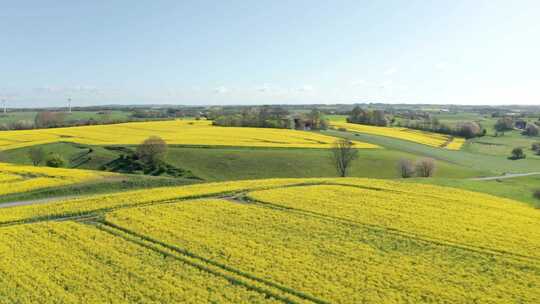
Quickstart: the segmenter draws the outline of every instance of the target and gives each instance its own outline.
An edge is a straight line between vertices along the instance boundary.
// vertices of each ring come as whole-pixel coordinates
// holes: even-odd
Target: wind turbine
[[[69,98],[66,100],[68,101],[67,105],[68,109],[68,113],[71,113],[72,111],[71,104],[72,100],[73,99]]]

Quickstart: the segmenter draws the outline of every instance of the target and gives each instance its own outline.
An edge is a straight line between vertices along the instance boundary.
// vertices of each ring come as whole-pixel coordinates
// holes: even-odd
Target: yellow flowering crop
[[[451,150],[460,150],[463,145],[464,145],[466,141],[464,138],[454,137],[450,143],[445,146],[446,149]]]
[[[0,233],[0,302],[5,303],[277,303],[276,299],[268,299],[262,294],[231,282],[222,277],[205,272],[178,260],[172,259],[92,227],[71,222],[44,223],[1,228]]]
[[[431,302],[454,303],[537,303],[540,297],[540,213],[521,203],[488,195],[438,186],[359,178],[315,178],[254,180],[159,188],[93,196],[61,202],[2,209],[0,213],[0,274],[0,302],[86,302],[146,302],[179,303],[183,302],[254,303],[291,299],[299,303],[420,303]],[[38,223],[55,217],[102,213],[106,221],[96,226],[68,222]]]
[[[530,207],[515,203],[506,203],[490,196],[478,195],[469,196],[467,192],[454,189],[437,187],[433,189],[444,195],[432,196],[421,190],[430,188],[421,186],[415,189],[416,185],[407,185],[410,189],[406,191],[399,191],[397,187],[384,190],[375,190],[360,188],[328,185],[330,186],[310,186],[260,191],[249,193],[251,198],[289,208],[293,208],[363,225],[371,225],[379,229],[390,230],[403,234],[457,246],[519,256],[533,257],[540,260],[540,212],[531,212]],[[378,187],[368,182],[360,185]]]
[[[210,121],[200,120],[176,120],[174,121],[161,121],[128,123],[108,125],[89,126],[32,130],[6,131],[0,132],[0,150],[7,150],[26,146],[63,141],[94,145],[139,144],[148,137],[154,135],[162,137],[168,144],[185,145],[220,146],[284,147],[317,148],[330,148],[336,138],[316,133],[285,129],[226,127],[213,126]],[[378,146],[366,143],[355,142],[357,148],[376,148]]]
[[[331,122],[331,125],[337,128],[343,128],[350,131],[361,133],[384,136],[409,141],[434,147],[444,147],[453,150],[459,150],[464,142],[464,139],[458,138],[457,137],[452,139],[450,136],[436,133],[397,127],[384,127],[365,125],[342,122]]]
[[[84,182],[101,178],[108,176],[113,176],[114,174],[88,170],[68,169],[17,165],[4,163],[0,163],[0,195],[19,193],[46,188],[62,186]]]
[[[102,194],[64,201],[33,205],[15,207],[3,210],[0,214],[0,224],[5,223],[29,220],[33,218],[51,218],[63,216],[84,214],[89,212],[102,211],[117,208],[164,202],[178,199],[212,195],[217,195],[223,193],[254,189],[262,189],[270,187],[277,187],[310,182],[310,179],[305,180],[301,179],[270,179],[263,182],[254,180],[200,184],[187,186],[165,187],[161,187],[152,189],[136,190],[112,194]]]
[[[309,201],[315,194],[326,195],[326,188],[335,186],[310,186],[297,188],[307,195],[304,203],[319,211],[323,216],[297,212],[286,209],[266,208],[262,205],[213,199],[188,201],[174,204],[120,210],[107,215],[107,220],[121,227],[227,266],[239,271],[280,285],[328,303],[393,303],[408,302],[413,303],[436,302],[459,303],[472,301],[505,303],[512,302],[533,302],[540,297],[538,263],[458,247],[442,243],[427,241],[411,235],[397,233],[393,230],[375,229],[371,225],[352,224],[324,216],[326,209],[342,210],[341,203],[329,194],[326,207]],[[286,195],[296,186],[267,191],[271,193],[283,191]],[[355,207],[358,215],[367,207],[358,202]]]

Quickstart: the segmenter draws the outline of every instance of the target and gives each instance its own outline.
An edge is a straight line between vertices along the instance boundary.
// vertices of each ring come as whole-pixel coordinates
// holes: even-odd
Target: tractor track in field
[[[502,179],[508,179],[522,177],[537,175],[540,175],[540,172],[529,172],[527,173],[506,173],[502,175],[496,176],[483,177],[471,178],[468,180],[481,181],[497,180]]]

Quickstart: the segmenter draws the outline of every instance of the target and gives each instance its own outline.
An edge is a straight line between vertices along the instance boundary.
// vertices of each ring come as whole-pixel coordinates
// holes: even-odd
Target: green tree
[[[46,154],[42,147],[38,147],[36,148],[32,148],[28,151],[28,155],[31,160],[33,165],[36,166],[38,166],[45,161],[46,157]]]
[[[152,164],[154,164],[161,160],[166,156],[167,150],[167,145],[165,141],[161,137],[157,136],[150,136],[140,144],[137,148],[136,155],[143,161]]]

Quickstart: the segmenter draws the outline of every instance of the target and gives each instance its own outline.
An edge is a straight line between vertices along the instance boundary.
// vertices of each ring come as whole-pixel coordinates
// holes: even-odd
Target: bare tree
[[[413,161],[409,159],[401,159],[398,164],[398,169],[399,173],[402,178],[409,178],[414,176],[415,172],[415,165]]]
[[[430,158],[425,158],[418,161],[417,160],[416,167],[416,173],[418,177],[432,177],[435,171],[436,166],[434,160]]]
[[[139,158],[144,161],[148,163],[154,163],[163,158],[167,151],[167,145],[165,141],[161,137],[157,136],[150,136],[145,140],[137,147],[137,151],[136,153]]]
[[[36,148],[32,148],[28,151],[28,155],[32,162],[34,166],[38,166],[45,161],[45,160],[47,156],[45,152],[42,147],[38,147]]]
[[[339,175],[339,176],[344,177],[347,175],[347,172],[353,160],[358,157],[358,151],[354,147],[353,143],[351,141],[344,139],[338,139],[334,144],[332,148],[332,152],[334,164]]]

